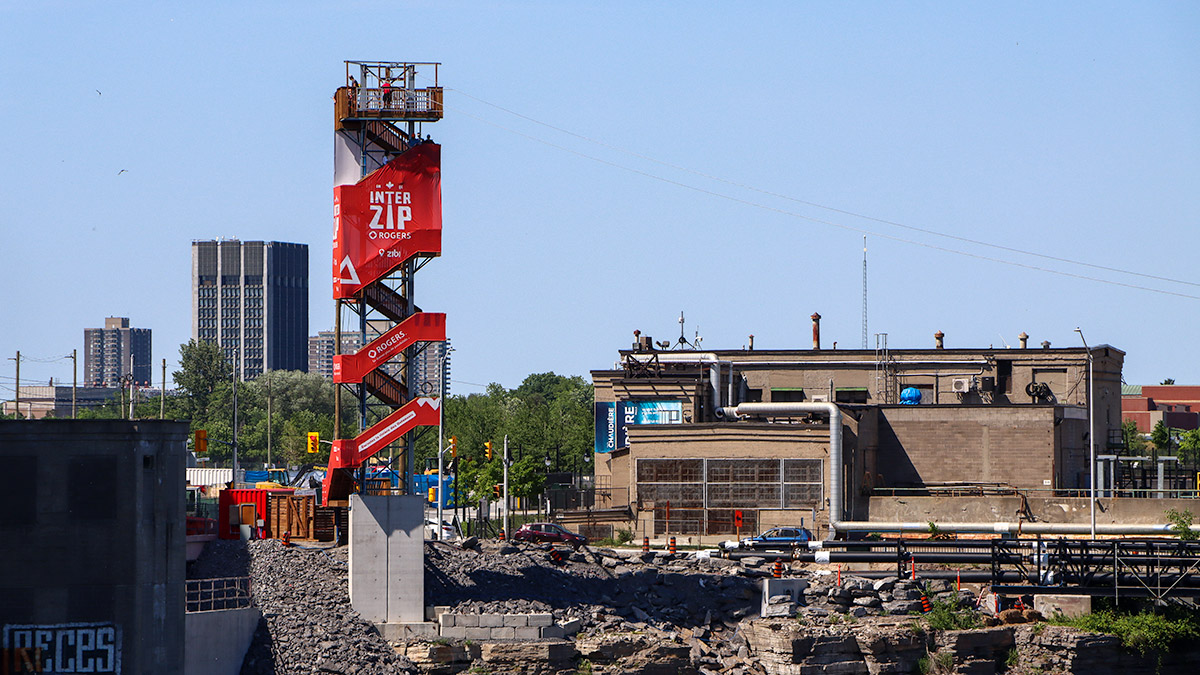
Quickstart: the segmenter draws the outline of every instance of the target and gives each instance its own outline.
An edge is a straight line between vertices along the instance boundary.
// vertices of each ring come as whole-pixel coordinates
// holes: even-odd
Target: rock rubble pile
[[[325,550],[284,547],[278,539],[246,542],[218,540],[210,543],[189,574],[194,578],[236,575],[239,568],[247,570],[251,577],[251,590],[255,605],[262,611],[262,617],[240,671],[245,675],[330,673],[348,675],[376,675],[421,672],[409,660],[395,651],[350,605],[347,580],[347,550],[343,548]]]
[[[549,614],[572,640],[420,640],[389,644],[351,608],[347,591],[347,549],[284,548],[278,541],[216,542],[188,572],[192,578],[251,574],[254,600],[264,615],[243,665],[242,673],[440,673],[483,672],[540,675],[581,672],[770,675],[803,672],[889,673],[913,672],[935,655],[950,654],[958,672],[1052,672],[1141,673],[1154,659],[1127,654],[1115,639],[1042,624],[1013,624],[971,631],[930,631],[919,615],[924,599],[966,606],[976,598],[945,580],[866,579],[847,574],[839,578],[823,570],[790,572],[784,582],[772,582],[772,595],[762,604],[759,587],[772,568],[761,558],[726,559],[660,552],[584,548],[555,561],[544,547],[477,541],[470,548],[426,543],[426,603],[454,615]],[[1192,672],[1164,666],[1163,672]]]

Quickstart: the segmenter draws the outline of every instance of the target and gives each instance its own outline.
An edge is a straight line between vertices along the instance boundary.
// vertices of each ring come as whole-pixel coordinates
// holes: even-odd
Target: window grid
[[[638,459],[636,469],[639,500],[654,504],[656,534],[664,534],[667,530],[679,534],[731,534],[757,529],[757,509],[793,508],[820,505],[823,500],[823,461],[819,459]],[[737,509],[742,511],[743,528],[735,528],[733,514]]]

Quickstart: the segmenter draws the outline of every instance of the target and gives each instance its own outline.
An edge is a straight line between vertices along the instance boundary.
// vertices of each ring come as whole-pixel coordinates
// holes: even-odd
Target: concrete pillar
[[[352,605],[364,619],[375,623],[390,622],[420,622],[424,620],[424,552],[423,534],[424,498],[418,495],[394,496],[373,496],[351,495],[350,527],[349,588]]]

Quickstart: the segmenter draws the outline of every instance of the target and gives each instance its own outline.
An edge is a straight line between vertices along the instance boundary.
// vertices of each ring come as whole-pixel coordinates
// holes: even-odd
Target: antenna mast
[[[864,236],[863,257],[862,305],[862,334],[861,338],[862,344],[861,348],[865,350],[868,346],[868,337],[867,284],[867,255],[866,236]]]

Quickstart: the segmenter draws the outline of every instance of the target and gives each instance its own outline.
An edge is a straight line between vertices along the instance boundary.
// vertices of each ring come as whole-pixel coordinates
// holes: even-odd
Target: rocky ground
[[[1025,673],[1082,672],[1108,673],[1195,672],[1124,652],[1115,639],[1042,624],[1021,623],[971,631],[929,631],[920,614],[922,594],[947,603],[975,604],[976,597],[947,581],[871,580],[819,570],[793,570],[787,576],[803,579],[799,595],[773,597],[760,617],[760,582],[770,575],[769,563],[759,558],[733,560],[630,550],[584,548],[556,563],[545,548],[489,542],[463,547],[438,543],[426,543],[426,605],[446,607],[455,614],[551,613],[558,623],[578,623],[579,631],[570,640],[477,643],[440,640],[389,644],[351,608],[347,595],[347,548],[322,550],[285,547],[276,540],[214,543],[188,572],[191,578],[251,574],[253,596],[264,615],[243,666],[242,673],[526,673],[731,673],[735,675],[813,673],[996,672]],[[1029,619],[1018,611],[1011,621]]]

